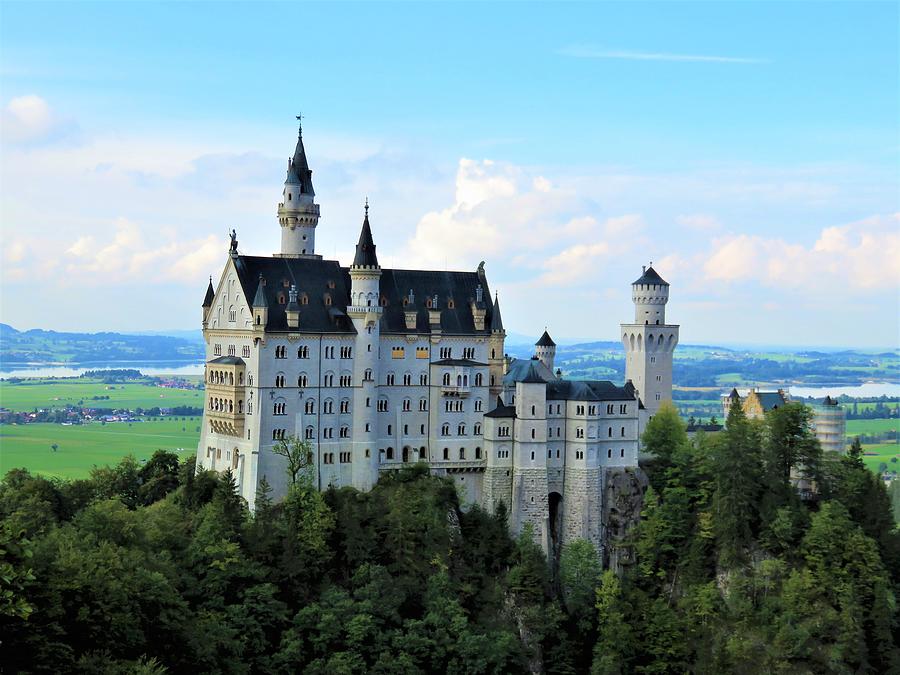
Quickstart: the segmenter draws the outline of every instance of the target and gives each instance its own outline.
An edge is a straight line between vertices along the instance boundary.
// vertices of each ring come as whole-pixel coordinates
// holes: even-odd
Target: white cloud
[[[2,113],[2,132],[0,136],[4,141],[12,143],[25,143],[40,140],[51,132],[56,122],[49,105],[44,99],[36,95],[26,95],[11,99]]]
[[[895,294],[900,281],[900,213],[887,216],[875,216],[842,226],[824,228],[811,247],[777,238],[743,234],[716,239],[702,269],[708,280],[729,282],[756,281],[766,285],[805,291],[809,294],[830,290],[848,292],[882,288]]]

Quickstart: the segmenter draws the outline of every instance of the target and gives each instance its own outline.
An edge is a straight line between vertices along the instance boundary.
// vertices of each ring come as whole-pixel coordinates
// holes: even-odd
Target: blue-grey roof
[[[654,285],[669,286],[669,284],[664,280],[661,277],[650,265],[644,271],[641,277],[634,281],[632,285]]]
[[[757,396],[764,411],[768,412],[773,409],[780,407],[786,404],[786,401],[780,393],[776,392],[756,392]]]
[[[356,246],[356,251],[353,263],[353,267],[378,267],[378,262],[376,252],[376,247],[374,243],[369,222],[368,213],[366,212],[358,242]],[[365,209],[368,211],[368,205]]]
[[[504,384],[511,387],[516,382],[524,380],[531,370],[533,364],[535,371],[543,381],[548,382],[555,380],[556,378],[553,372],[537,359],[512,359],[508,365],[507,372],[504,376]]]
[[[546,329],[542,335],[536,343],[536,346],[555,347],[556,343],[552,339]]]
[[[485,417],[496,418],[501,418],[505,419],[510,418],[515,418],[516,416],[515,406],[507,406],[503,403],[502,399],[498,397],[495,408],[484,415]]]
[[[212,277],[210,277],[209,283],[202,306],[203,307],[211,307],[214,299],[214,291],[212,283]]]
[[[490,328],[492,332],[500,332],[504,330],[500,310],[499,299],[495,296],[491,317]]]
[[[433,362],[433,365],[452,366],[468,366],[472,367],[483,366],[487,366],[488,364],[468,359],[443,359]]]
[[[609,401],[635,401],[635,390],[630,381],[623,386],[616,385],[609,381],[602,381],[558,380],[547,384],[547,400]]]
[[[302,139],[302,133],[298,133],[298,138],[294,155],[290,162],[287,173],[286,183],[299,184],[301,187],[301,194],[315,195],[311,177],[312,172],[309,168]]]
[[[230,365],[245,365],[245,362],[242,358],[234,356],[222,356],[214,359],[208,362],[209,364]]]
[[[351,281],[348,269],[335,261],[305,258],[262,257],[239,255],[233,259],[245,297],[254,297],[253,306],[268,306],[267,330],[288,330],[285,314],[289,286],[295,285],[300,296],[306,296],[306,304],[301,303],[301,321],[299,332],[322,333],[355,333],[352,323],[346,316],[346,309],[350,302]],[[476,296],[476,288],[480,283],[484,289],[488,315],[494,309],[488,294],[486,279],[475,272],[382,269],[380,281],[381,307],[381,334],[428,334],[432,333],[427,302],[437,296],[441,331],[449,335],[490,335],[490,328],[476,329],[470,303]],[[410,310],[416,310],[416,328],[407,329],[405,315]],[[415,305],[403,305],[411,289],[415,298]]]

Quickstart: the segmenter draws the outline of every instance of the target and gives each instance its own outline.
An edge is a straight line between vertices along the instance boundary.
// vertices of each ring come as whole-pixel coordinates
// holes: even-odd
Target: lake
[[[852,397],[875,397],[886,396],[894,398],[900,397],[900,384],[894,383],[878,383],[871,382],[856,386],[838,385],[830,387],[824,387],[820,386],[812,387],[793,386],[789,387],[790,395],[797,397],[808,397],[821,398],[827,395],[834,397],[845,395]]]
[[[149,364],[145,362],[120,362],[87,363],[66,365],[60,364],[24,364],[20,367],[5,364],[0,370],[0,378],[21,377],[77,377],[89,370],[135,369],[146,375],[154,376],[167,375],[203,375],[204,369],[204,362],[155,362]]]

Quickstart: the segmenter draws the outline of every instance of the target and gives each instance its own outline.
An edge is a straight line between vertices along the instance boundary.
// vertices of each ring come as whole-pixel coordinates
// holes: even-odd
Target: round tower
[[[378,480],[379,454],[377,444],[377,383],[379,378],[378,361],[382,307],[380,301],[380,280],[382,273],[377,257],[368,217],[368,202],[366,202],[364,219],[354,259],[350,268],[351,286],[351,300],[346,312],[357,330],[353,358],[354,405],[353,424],[353,486],[359,489],[370,489]]]
[[[626,356],[625,378],[633,384],[648,416],[655,414],[663,401],[672,401],[672,377],[673,353],[679,338],[679,326],[666,324],[665,308],[669,295],[669,284],[650,266],[645,266],[640,277],[632,283],[632,298],[635,305],[635,319],[633,324],[622,324],[622,340]]]
[[[309,168],[302,139],[302,126],[299,132],[294,155],[288,161],[286,178],[284,184],[282,199],[278,206],[278,218],[282,233],[280,257],[322,257],[315,254],[315,231],[320,216],[319,205],[313,202],[315,194],[311,177],[312,172]]]
[[[546,329],[535,345],[535,357],[552,372],[554,364],[556,344],[549,335]]]
[[[669,284],[663,280],[653,268],[644,266],[642,270],[642,276],[632,283],[632,298],[635,305],[635,324],[656,325],[665,325],[665,306],[668,300],[669,290]]]

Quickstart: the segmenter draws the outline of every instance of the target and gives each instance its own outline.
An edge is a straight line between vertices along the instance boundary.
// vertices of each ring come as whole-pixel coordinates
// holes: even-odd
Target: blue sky
[[[614,339],[630,308],[628,284],[651,259],[673,286],[669,318],[682,324],[683,341],[872,346],[898,345],[900,254],[898,180],[898,5],[855,3],[399,4],[293,4],[3,3],[0,7],[0,176],[3,261],[0,320],[21,327],[136,330],[193,327],[205,277],[223,266],[226,227],[236,226],[245,251],[264,254],[277,249],[276,201],[300,110],[322,214],[319,251],[347,262],[358,232],[361,201],[368,195],[383,265],[474,268],[484,258],[492,286],[500,290],[509,329],[537,336],[545,325],[561,337]],[[50,315],[45,308],[63,293],[78,299]]]

